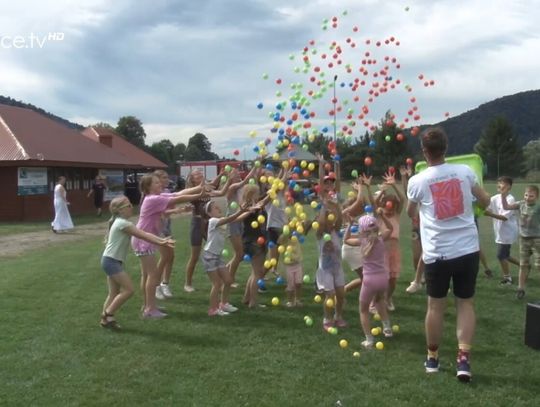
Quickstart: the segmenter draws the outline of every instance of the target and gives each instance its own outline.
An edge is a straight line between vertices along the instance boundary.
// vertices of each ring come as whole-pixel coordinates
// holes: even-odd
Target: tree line
[[[351,178],[354,172],[381,175],[391,167],[398,168],[406,163],[409,158],[416,162],[423,159],[417,133],[418,129],[401,129],[393,122],[391,113],[387,112],[375,131],[355,138],[334,137],[321,133],[306,145],[311,153],[322,153],[326,159],[340,159],[343,178]],[[474,146],[474,152],[482,157],[484,164],[484,176],[493,180],[502,174],[520,178],[529,172],[540,173],[540,139],[533,140],[523,147],[508,120],[499,115],[490,121]],[[150,145],[146,145],[146,134],[142,122],[134,116],[124,116],[119,119],[116,127],[103,123],[97,123],[92,127],[104,127],[112,129],[131,143],[167,164],[171,173],[176,172],[177,161],[215,160],[221,158],[212,151],[212,145],[204,133],[197,133],[189,139],[187,145],[183,143],[174,144],[170,139],[163,139]]]

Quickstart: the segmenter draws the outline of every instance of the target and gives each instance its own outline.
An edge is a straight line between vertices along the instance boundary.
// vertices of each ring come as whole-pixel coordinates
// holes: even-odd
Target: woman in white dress
[[[51,225],[53,233],[62,232],[71,229],[74,227],[68,208],[69,203],[66,198],[66,190],[64,186],[67,179],[63,176],[60,176],[54,189],[54,201],[55,217]]]

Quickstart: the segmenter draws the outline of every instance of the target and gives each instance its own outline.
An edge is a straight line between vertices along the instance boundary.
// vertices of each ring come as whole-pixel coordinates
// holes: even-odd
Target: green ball
[[[222,252],[222,256],[227,257],[229,256],[229,252],[228,249],[223,249]]]
[[[388,142],[391,140],[391,136],[390,135],[386,135],[385,137],[385,141]]]
[[[239,206],[237,202],[233,201],[233,203],[232,201],[230,205],[229,205],[231,209],[237,209]]]
[[[326,242],[330,241],[332,238],[330,234],[326,233],[325,235],[324,233],[323,240]]]
[[[305,319],[305,322],[306,326],[310,327],[311,326],[313,325],[313,319],[308,317],[308,318]]]
[[[352,170],[351,172],[351,176],[354,178],[358,178],[358,171],[356,170]]]
[[[254,165],[256,166],[254,167],[258,167],[257,168],[261,166],[261,162],[258,160],[256,161],[255,161]]]
[[[308,275],[304,275],[303,280],[303,282],[307,284],[311,282],[310,276]]]
[[[255,179],[251,178],[250,178],[248,182],[250,185],[254,185],[255,183]]]

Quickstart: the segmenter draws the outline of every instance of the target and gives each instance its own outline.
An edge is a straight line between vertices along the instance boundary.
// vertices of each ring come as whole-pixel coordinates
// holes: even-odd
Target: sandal
[[[122,328],[120,326],[114,318],[114,316],[115,315],[104,312],[101,316],[100,325],[104,328],[112,329],[113,330],[118,330]]]

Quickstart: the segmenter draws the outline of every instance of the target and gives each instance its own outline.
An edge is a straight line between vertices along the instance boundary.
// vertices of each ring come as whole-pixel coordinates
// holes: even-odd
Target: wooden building
[[[2,193],[0,200],[0,221],[22,221],[52,219],[54,215],[53,202],[53,191],[57,178],[62,175],[67,178],[66,186],[71,215],[94,213],[93,201],[87,195],[94,179],[99,173],[107,178],[108,189],[106,199],[123,192],[125,178],[128,172],[146,172],[157,168],[166,169],[167,165],[131,144],[109,129],[101,129],[88,128],[81,132],[75,130],[30,109],[0,104],[0,186]]]

